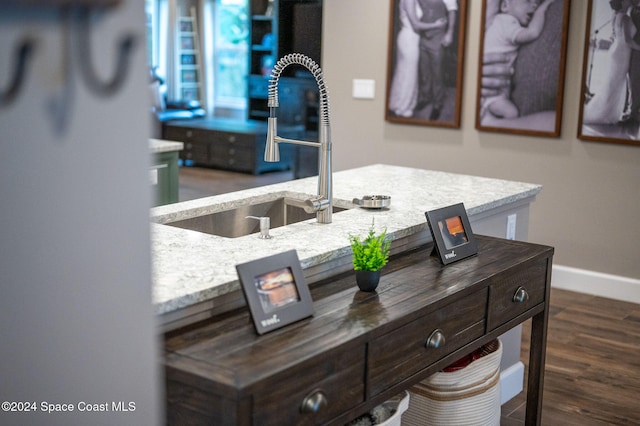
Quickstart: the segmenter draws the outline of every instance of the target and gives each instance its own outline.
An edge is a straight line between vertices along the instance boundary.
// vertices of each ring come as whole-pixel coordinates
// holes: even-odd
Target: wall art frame
[[[243,292],[249,308],[256,332],[261,335],[308,317],[314,314],[313,302],[295,249],[278,254],[237,265],[236,268]]]
[[[483,0],[476,106],[476,130],[553,137],[559,137],[561,129],[570,4],[570,0],[538,0],[536,12],[525,16],[507,9],[501,11],[501,0]],[[519,44],[510,42],[517,37],[523,41]],[[537,36],[534,28],[540,28]]]
[[[477,254],[478,252],[477,245],[463,202],[450,206],[426,212],[425,213],[434,243],[433,255],[439,258],[441,263],[445,265],[458,261]]]
[[[621,144],[640,145],[640,50],[632,48],[632,43],[640,48],[640,6],[634,6],[630,9],[616,11],[608,1],[599,1],[588,0],[587,27],[585,41],[578,130],[578,138],[585,141],[603,142]],[[622,35],[627,30],[635,32],[633,41],[628,41]]]
[[[435,14],[423,13],[419,0],[390,0],[390,17],[388,43],[385,120],[392,123],[459,128],[460,124],[466,30],[467,0],[445,0],[444,3],[451,3],[452,9],[442,13],[442,9]]]

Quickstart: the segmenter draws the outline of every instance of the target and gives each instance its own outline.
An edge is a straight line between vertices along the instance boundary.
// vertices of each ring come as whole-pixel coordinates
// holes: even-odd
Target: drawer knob
[[[328,402],[326,396],[322,390],[316,390],[307,395],[304,399],[300,408],[301,413],[306,414],[311,414],[318,413],[322,409],[327,406]]]
[[[516,303],[521,303],[525,302],[529,300],[529,295],[526,289],[525,288],[521,286],[515,292],[512,300]]]
[[[427,348],[437,349],[443,346],[446,342],[445,337],[441,329],[437,329],[433,331],[426,341],[425,346]]]

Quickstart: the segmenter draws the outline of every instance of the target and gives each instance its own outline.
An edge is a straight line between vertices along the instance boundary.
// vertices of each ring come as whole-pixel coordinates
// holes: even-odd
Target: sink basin
[[[286,197],[281,197],[273,200],[242,206],[232,209],[208,214],[172,222],[164,223],[168,225],[214,235],[231,238],[235,238],[259,232],[259,220],[247,219],[246,216],[266,216],[270,218],[270,230],[279,227],[315,218],[317,213],[307,213],[304,208],[306,202]],[[333,214],[348,209],[337,207],[333,205]]]

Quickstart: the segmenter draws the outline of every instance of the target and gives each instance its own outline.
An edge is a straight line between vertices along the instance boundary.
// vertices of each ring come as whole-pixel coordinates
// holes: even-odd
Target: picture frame
[[[192,32],[193,30],[192,22],[190,21],[182,20],[184,21],[180,21],[179,26],[180,24],[180,31],[183,32]]]
[[[195,88],[183,88],[181,91],[182,96],[181,100],[186,101],[195,100],[199,100],[199,94],[198,89],[194,87]]]
[[[426,212],[425,213],[434,243],[434,248],[432,255],[439,257],[441,264],[446,265],[464,259],[477,254],[478,250],[476,240],[467,216],[463,202],[450,206]]]
[[[500,11],[500,0],[483,0],[476,105],[476,130],[553,137],[559,137],[561,129],[570,4],[570,0],[556,0],[550,3],[543,3],[539,0],[535,14],[517,18],[517,12]],[[530,29],[537,28],[531,21],[542,23],[538,36],[519,30],[523,27]],[[518,45],[511,42],[516,36],[530,39]],[[530,19],[526,26],[521,22]],[[536,18],[536,13],[540,13],[540,18]]]
[[[181,39],[180,43],[181,49],[186,50],[193,50],[194,48],[194,38],[191,36],[182,36]]]
[[[600,0],[596,1],[589,0],[587,7],[587,28],[585,40],[578,131],[578,138],[585,141],[603,142],[621,144],[640,145],[640,51],[631,48],[624,37],[616,37],[616,34],[624,33],[628,26],[635,33],[634,42],[640,44],[640,7],[636,6],[628,10],[614,10],[614,3]],[[628,66],[624,62],[629,52]]]
[[[300,265],[296,250],[290,250],[282,253],[237,265],[236,268],[244,295],[248,305],[256,332],[261,335],[314,315],[313,302]]]
[[[194,70],[182,70],[181,73],[181,79],[183,83],[197,83],[198,79],[197,70],[193,69]]]
[[[196,56],[193,54],[181,54],[180,59],[180,64],[183,65],[196,65]]]
[[[436,14],[433,18],[427,19],[420,6],[420,0],[390,0],[390,17],[388,43],[385,120],[392,123],[460,128],[467,7],[467,0],[457,0],[457,10],[450,10],[439,20]],[[444,26],[416,31],[414,25],[423,27],[443,25]],[[410,18],[408,13],[415,9],[415,14]]]

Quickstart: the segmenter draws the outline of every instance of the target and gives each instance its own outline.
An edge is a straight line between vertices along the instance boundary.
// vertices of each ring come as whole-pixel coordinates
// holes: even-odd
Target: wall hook
[[[77,43],[77,53],[79,60],[79,68],[89,88],[99,95],[108,96],[115,94],[123,84],[126,78],[128,72],[131,55],[136,43],[136,37],[130,34],[123,37],[119,43],[116,68],[112,78],[106,81],[100,81],[93,67],[90,45],[90,8],[82,8],[80,15],[80,35],[76,37]]]
[[[27,63],[30,59],[35,48],[36,43],[34,39],[27,37],[26,36],[15,50],[14,57],[14,66],[8,86],[5,90],[0,90],[0,108],[8,105],[15,100],[22,87],[27,69]]]

